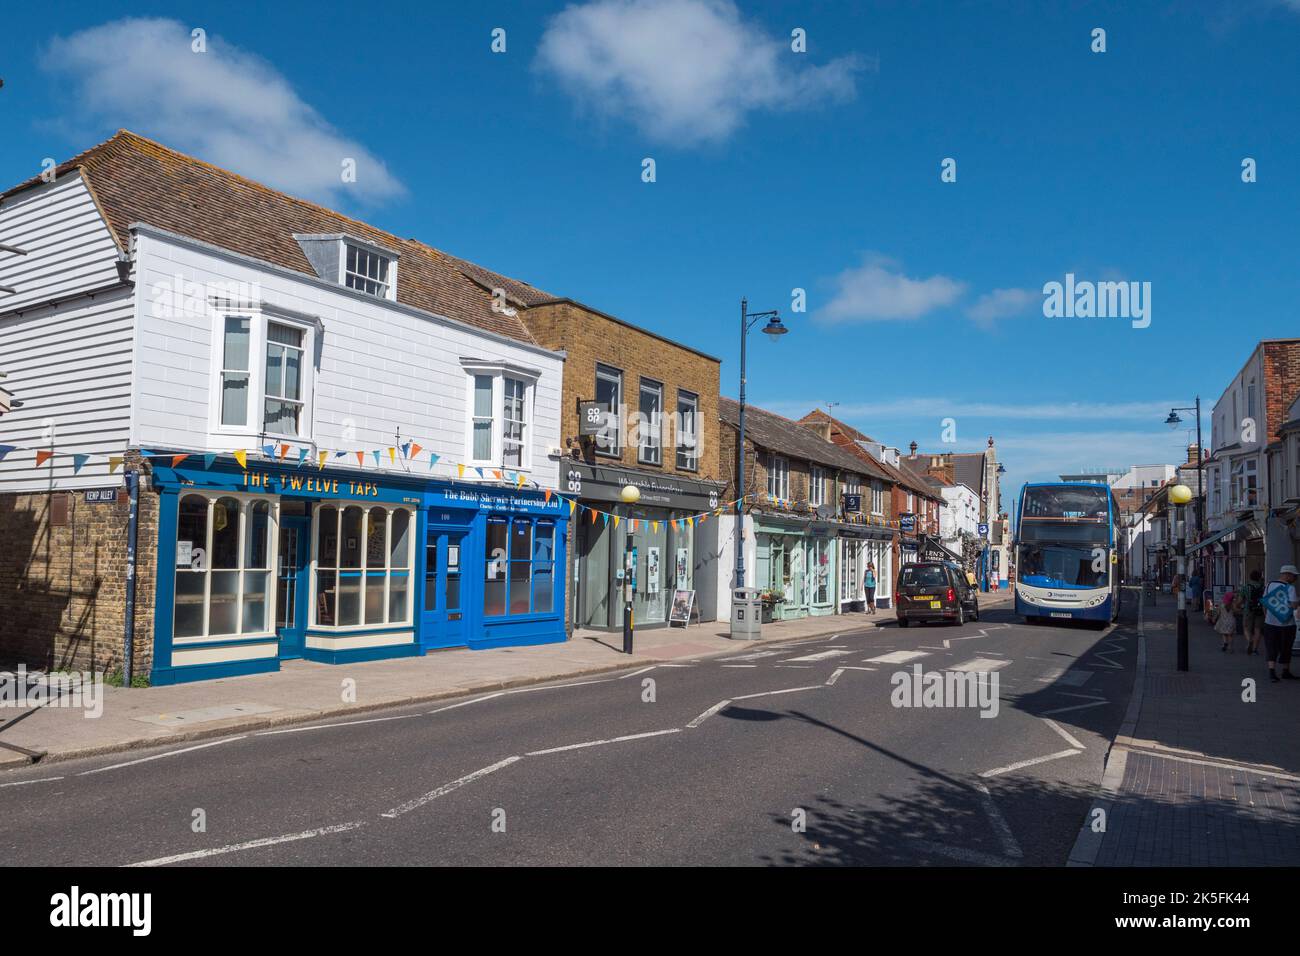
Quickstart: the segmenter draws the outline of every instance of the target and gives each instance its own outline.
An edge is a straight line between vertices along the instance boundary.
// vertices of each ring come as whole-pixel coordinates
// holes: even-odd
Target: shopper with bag
[[[1276,665],[1282,664],[1281,679],[1296,679],[1290,669],[1291,654],[1296,631],[1296,610],[1300,605],[1295,586],[1295,582],[1300,572],[1294,565],[1287,564],[1280,568],[1279,579],[1269,583],[1262,598],[1262,603],[1265,610],[1264,636],[1270,681],[1279,682]]]

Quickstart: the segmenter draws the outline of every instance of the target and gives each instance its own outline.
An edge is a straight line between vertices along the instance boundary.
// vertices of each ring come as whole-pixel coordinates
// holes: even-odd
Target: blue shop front
[[[152,486],[160,495],[152,683],[164,684],[278,670],[282,660],[303,659],[334,664],[419,655],[438,647],[482,648],[563,641],[564,545],[568,515],[558,496],[373,471],[313,467],[268,461],[241,465],[231,457],[153,457]]]

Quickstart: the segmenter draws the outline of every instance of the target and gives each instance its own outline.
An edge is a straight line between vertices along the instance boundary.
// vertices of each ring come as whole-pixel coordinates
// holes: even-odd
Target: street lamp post
[[[768,321],[762,332],[769,335],[778,336],[786,334],[789,330],[782,324],[777,310],[752,313],[747,312],[747,299],[742,298],[741,304],[740,343],[739,434],[738,446],[739,450],[737,486],[738,492],[735,504],[735,573],[734,588],[744,588],[743,523],[743,504],[745,496],[745,411],[746,407],[747,359],[746,346],[748,333],[756,322],[765,317]]]
[[[1187,486],[1179,484],[1169,488],[1169,501],[1176,506],[1177,535],[1176,566],[1176,575],[1180,583],[1177,595],[1177,670],[1189,671],[1189,663],[1188,621],[1186,603],[1187,586],[1186,581],[1186,525],[1184,515],[1184,506],[1191,498],[1191,491]]]
[[[1172,408],[1168,417],[1164,423],[1175,429],[1183,421],[1177,411],[1194,411],[1196,418],[1197,450],[1196,470],[1197,474],[1197,491],[1198,501],[1197,506],[1198,532],[1203,535],[1206,531],[1205,516],[1205,501],[1202,476],[1203,466],[1203,451],[1201,425],[1201,401],[1197,395],[1193,406]]]
[[[634,642],[634,612],[633,608],[636,568],[636,560],[634,536],[630,531],[626,536],[625,545],[623,577],[622,581],[624,602],[623,619],[623,652],[629,655],[633,654]],[[621,490],[620,497],[623,502],[629,505],[635,505],[641,497],[639,487],[628,484]]]

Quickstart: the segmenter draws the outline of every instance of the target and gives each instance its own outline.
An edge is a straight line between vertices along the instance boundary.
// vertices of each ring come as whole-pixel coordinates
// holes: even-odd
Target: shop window
[[[411,512],[403,508],[322,505],[317,510],[317,570],[316,625],[323,627],[348,627],[410,624],[411,619],[411,592],[410,581],[412,557]]]
[[[270,503],[266,500],[190,493],[179,501],[176,549],[173,636],[178,639],[196,639],[266,633],[270,570],[269,566],[271,519]]]
[[[554,522],[536,522],[530,518],[489,517],[487,527],[487,562],[485,576],[484,611],[486,617],[525,615],[532,613],[554,613],[555,537]]]

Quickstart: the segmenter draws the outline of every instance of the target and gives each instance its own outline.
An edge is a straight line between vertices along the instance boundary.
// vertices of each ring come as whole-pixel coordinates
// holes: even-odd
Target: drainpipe
[[[124,615],[124,637],[123,686],[128,688],[132,685],[133,673],[133,649],[136,582],[139,475],[135,470],[128,470],[125,475],[129,500],[125,606]]]

